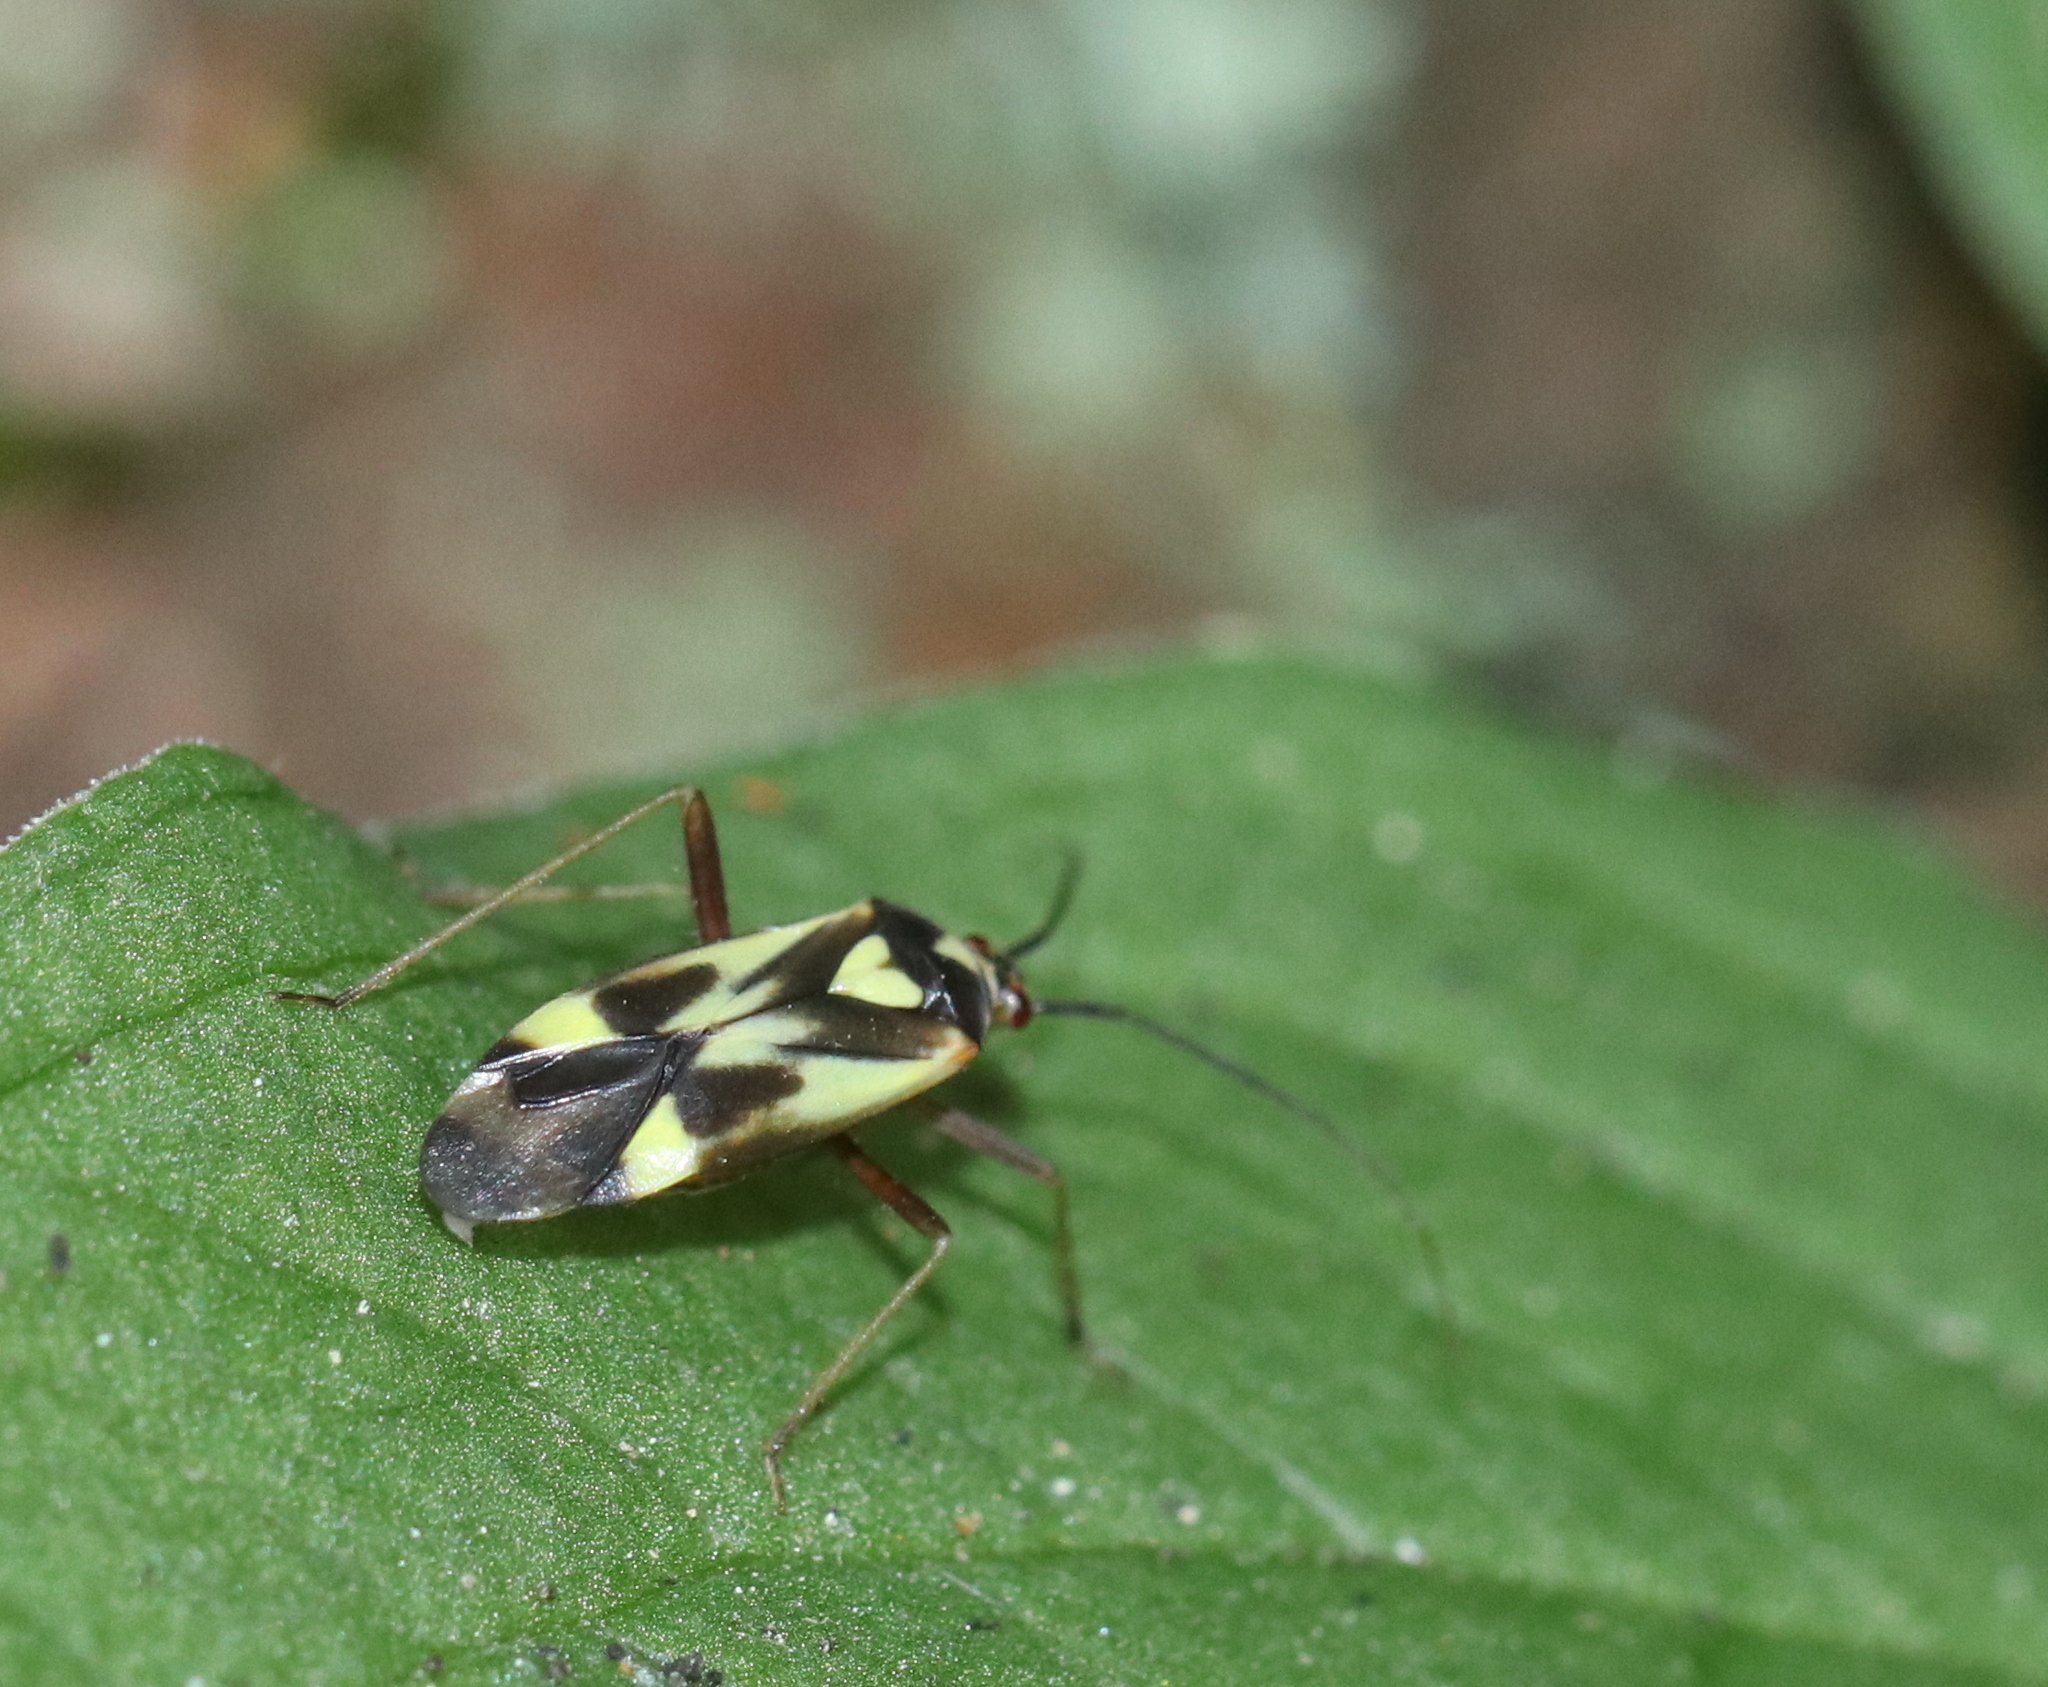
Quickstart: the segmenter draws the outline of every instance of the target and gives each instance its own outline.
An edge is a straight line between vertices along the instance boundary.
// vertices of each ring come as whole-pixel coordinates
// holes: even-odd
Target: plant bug
[[[279,999],[345,1008],[382,988],[434,950],[512,902],[578,894],[542,888],[555,873],[672,802],[680,809],[699,946],[649,961],[542,1004],[489,1049],[430,1126],[421,1149],[422,1187],[465,1241],[477,1224],[521,1221],[730,1182],[801,1148],[825,1144],[872,1193],[931,1244],[926,1258],[817,1376],[762,1449],[776,1508],[787,1509],[782,1452],[865,1348],[937,1270],[951,1243],[945,1219],[856,1145],[849,1128],[925,1093],[973,1059],[993,1025],[1021,1029],[1039,1014],[1119,1020],[1191,1055],[1321,1130],[1389,1191],[1418,1240],[1439,1308],[1449,1311],[1436,1239],[1391,1169],[1290,1093],[1172,1029],[1113,1003],[1031,998],[1015,963],[1049,938],[1066,914],[1079,873],[1071,858],[1046,917],[1034,932],[1003,950],[976,936],[954,936],[915,912],[876,897],[794,924],[733,936],[713,818],[701,790],[683,785],[641,804],[475,906],[339,995],[278,991]],[[1053,1193],[1055,1267],[1068,1340],[1085,1344],[1066,1183],[1052,1163],[970,1114],[946,1107],[929,1121],[942,1134],[1043,1184]],[[614,894],[668,888],[615,886]]]

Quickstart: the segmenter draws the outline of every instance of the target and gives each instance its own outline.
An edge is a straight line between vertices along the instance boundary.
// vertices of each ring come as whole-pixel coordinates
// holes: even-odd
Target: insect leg
[[[765,1445],[764,1456],[777,1511],[787,1510],[786,1489],[780,1467],[782,1449],[821,1403],[863,1349],[935,1272],[951,1243],[951,1231],[943,1218],[913,1191],[870,1158],[846,1134],[826,1139],[828,1144],[873,1194],[931,1242],[931,1253],[813,1381],[798,1405]]]
[[[1054,1251],[1067,1340],[1076,1346],[1086,1346],[1066,1181],[1054,1165],[985,1122],[957,1109],[947,1109],[931,1120],[934,1129],[969,1149],[992,1158],[1049,1188],[1053,1193],[1055,1213]]]
[[[527,897],[557,871],[602,846],[637,821],[673,801],[681,804],[692,894],[702,942],[717,941],[731,935],[715,835],[708,804],[698,788],[681,785],[659,795],[579,841],[511,885],[495,893],[351,987],[335,995],[306,992],[277,992],[278,999],[311,1002],[335,1008],[346,1007],[383,987],[427,955],[513,901]]]
[[[517,900],[522,904],[638,900],[652,898],[670,898],[687,893],[689,886],[670,883],[635,883],[612,885],[538,886],[520,894]],[[420,893],[420,900],[430,906],[472,908],[500,895],[499,887],[444,886]]]
[[[721,942],[732,936],[718,842],[710,807],[702,792],[693,787],[681,787],[668,794],[680,799],[687,865],[695,918],[701,943]]]

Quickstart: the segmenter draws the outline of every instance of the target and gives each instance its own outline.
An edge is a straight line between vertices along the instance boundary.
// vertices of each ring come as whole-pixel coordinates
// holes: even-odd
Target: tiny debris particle
[[[1062,1476],[1052,1480],[1048,1485],[1050,1494],[1055,1498],[1064,1499],[1072,1496],[1077,1490],[1078,1484],[1073,1478]]]
[[[912,1439],[912,1431],[907,1428],[901,1428],[892,1433],[890,1440],[897,1445],[908,1445]]]
[[[442,1655],[438,1653],[430,1653],[422,1661],[419,1667],[419,1672],[430,1676],[438,1674],[445,1666],[445,1661]]]
[[[1413,1537],[1404,1535],[1394,1543],[1393,1555],[1399,1563],[1413,1567],[1418,1567],[1429,1563],[1429,1556],[1422,1544]]]
[[[327,1352],[327,1357],[331,1366],[340,1366],[343,1356],[341,1350],[330,1348]]]
[[[1199,1505],[1192,1503],[1183,1503],[1175,1510],[1174,1515],[1178,1522],[1187,1526],[1194,1526],[1201,1521],[1202,1513]]]
[[[787,794],[784,788],[776,782],[758,775],[743,774],[735,781],[738,798],[743,807],[756,814],[773,815],[782,813],[787,806]]]
[[[531,1597],[537,1601],[544,1603],[553,1602],[557,1597],[557,1591],[552,1583],[544,1581],[533,1588]]]
[[[952,1525],[957,1535],[964,1538],[972,1536],[980,1529],[984,1517],[978,1511],[954,1516]]]
[[[95,1050],[89,1046],[80,1046],[72,1049],[72,1057],[77,1064],[84,1066],[92,1064],[95,1058]]]
[[[1921,1333],[1926,1345],[1942,1357],[1958,1361],[1967,1361],[1981,1357],[1986,1346],[1987,1332],[1982,1321],[1968,1315],[1950,1312],[1936,1315],[1925,1322]]]
[[[359,1299],[355,1309],[357,1315],[369,1315],[372,1309],[369,1299]]]
[[[607,1659],[615,1662],[626,1659],[630,1656],[629,1648],[623,1643],[618,1641],[608,1642],[604,1649],[604,1654]]]
[[[95,1346],[102,1348],[110,1346],[114,1339],[111,1332],[101,1331],[95,1337]]]
[[[1063,1439],[1056,1439],[1051,1444],[1050,1451],[1052,1456],[1056,1458],[1065,1458],[1071,1456],[1073,1450],[1070,1444]]]
[[[973,1618],[966,1621],[964,1627],[969,1632],[993,1632],[1001,1629],[1003,1625],[999,1619]]]
[[[685,1687],[696,1687],[707,1680],[704,1658],[701,1652],[694,1651],[669,1660],[660,1668],[664,1680],[683,1683]]]
[[[1427,831],[1423,823],[1412,814],[1393,812],[1383,816],[1373,827],[1372,840],[1375,852],[1388,865],[1403,866],[1413,864],[1423,853],[1427,843]]]
[[[1903,985],[1897,980],[1882,973],[1872,972],[1859,975],[1849,982],[1846,992],[1846,1010],[1853,1025],[1867,1033],[1880,1033],[1896,1029],[1909,1015],[1910,1003]]]
[[[53,1276],[63,1276],[69,1271],[71,1264],[71,1250],[68,1238],[62,1231],[50,1233],[47,1246],[48,1273]]]

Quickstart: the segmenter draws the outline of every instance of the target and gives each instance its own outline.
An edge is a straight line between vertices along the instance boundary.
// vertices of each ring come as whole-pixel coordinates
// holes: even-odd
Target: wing
[[[706,1030],[828,989],[849,953],[874,928],[874,904],[863,902],[829,915],[665,956],[550,1001],[520,1022],[486,1057],[487,1061],[525,1050],[568,1047],[622,1038]]]
[[[533,1049],[559,1048],[648,1035],[712,1031],[759,1014],[832,994],[954,1021],[978,1042],[987,1029],[992,986],[986,962],[930,922],[891,903],[870,899],[818,918],[668,955],[554,999],[517,1024],[486,1061]]]
[[[972,1058],[979,1046],[958,1027],[914,1011],[827,993],[729,1023],[681,1050],[675,1068],[607,1175],[581,1198],[586,1206],[631,1201],[671,1187],[701,1188],[731,1180],[770,1160],[839,1132],[934,1086]]]
[[[462,1084],[429,1129],[421,1150],[421,1182],[427,1194],[451,1218],[464,1221],[504,1221],[548,1216],[578,1205],[613,1170],[623,1149],[663,1092],[665,1080],[687,1052],[681,1039],[645,1035],[565,1048],[493,1052]]]
[[[988,1018],[988,985],[975,973],[973,955],[917,915],[871,899],[813,920],[662,957],[542,1005],[488,1052],[430,1128],[420,1157],[423,1187],[450,1218],[467,1222],[539,1218],[574,1207],[636,1200],[665,1188],[709,1186],[830,1135],[932,1087],[975,1055]]]

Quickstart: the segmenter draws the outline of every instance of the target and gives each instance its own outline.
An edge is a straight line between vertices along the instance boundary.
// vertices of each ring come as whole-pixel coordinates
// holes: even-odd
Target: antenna
[[[1049,911],[1038,927],[1025,937],[1002,951],[1002,958],[1009,962],[1028,954],[1049,939],[1062,923],[1074,897],[1080,875],[1082,862],[1079,850],[1069,846]]]
[[[1222,1055],[1190,1037],[1136,1011],[1115,1004],[1083,1000],[1038,1000],[1034,1004],[1036,1014],[1109,1020],[1127,1024],[1195,1058],[1316,1129],[1382,1186],[1415,1236],[1421,1260],[1454,1356],[1459,1346],[1458,1324],[1436,1235],[1408,1190],[1389,1164],[1344,1132],[1330,1117],[1252,1069]],[[1063,882],[1054,915],[1062,912],[1071,890],[1071,878]],[[1031,940],[1042,940],[1043,931]]]

